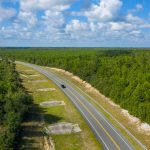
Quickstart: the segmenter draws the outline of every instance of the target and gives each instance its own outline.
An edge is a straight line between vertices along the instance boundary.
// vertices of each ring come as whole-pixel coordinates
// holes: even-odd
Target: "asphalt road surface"
[[[135,149],[125,137],[116,129],[102,113],[79,92],[74,88],[67,82],[55,75],[51,72],[44,69],[39,66],[31,64],[21,62],[17,62],[17,63],[25,65],[32,68],[36,70],[47,77],[48,78],[53,81],[56,85],[60,87],[60,88],[68,97],[78,110],[86,121],[95,135],[97,139],[101,144],[102,145],[104,150],[133,150]],[[61,86],[63,83],[66,87],[67,88],[62,88]]]

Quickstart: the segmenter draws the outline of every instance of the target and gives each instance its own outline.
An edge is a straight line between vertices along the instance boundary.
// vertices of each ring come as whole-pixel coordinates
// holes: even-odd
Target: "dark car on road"
[[[65,88],[67,87],[63,84],[61,84],[62,89],[63,88]]]

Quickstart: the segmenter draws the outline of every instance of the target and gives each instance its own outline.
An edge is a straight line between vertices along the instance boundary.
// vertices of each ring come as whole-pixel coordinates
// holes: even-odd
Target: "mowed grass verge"
[[[27,149],[43,149],[43,127],[41,126],[44,118],[45,125],[50,125],[56,123],[63,122],[78,123],[82,131],[83,132],[73,134],[59,135],[52,135],[52,138],[54,141],[55,146],[56,150],[101,150],[102,148],[100,144],[97,141],[93,133],[85,121],[77,110],[67,97],[64,94],[54,83],[41,74],[31,68],[21,65],[17,64],[17,69],[20,74],[23,81],[23,84],[26,89],[33,97],[33,105],[30,116],[25,121],[22,126],[22,141],[20,145],[20,149],[24,150]],[[66,105],[65,106],[49,107],[42,107],[38,104],[45,101],[49,101],[52,100],[64,101]],[[53,88],[57,89],[55,91],[41,92],[37,91],[37,89],[41,89],[43,88]],[[36,80],[45,80],[45,82],[35,82],[33,81],[38,81]],[[39,75],[37,76],[30,76],[32,75]]]

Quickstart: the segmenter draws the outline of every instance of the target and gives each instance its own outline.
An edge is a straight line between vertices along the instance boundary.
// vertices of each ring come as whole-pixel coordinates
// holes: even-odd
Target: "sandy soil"
[[[53,88],[44,88],[40,89],[35,90],[37,91],[44,92],[51,91],[55,91],[57,89]]]
[[[49,126],[45,128],[46,132],[46,133],[51,135],[52,134],[68,134],[81,132],[81,130],[78,124],[66,123],[65,121],[64,123],[60,123]]]
[[[51,106],[49,107],[57,106],[61,106],[65,105],[64,101],[58,101],[54,100],[56,101],[46,101],[39,104],[42,106]]]

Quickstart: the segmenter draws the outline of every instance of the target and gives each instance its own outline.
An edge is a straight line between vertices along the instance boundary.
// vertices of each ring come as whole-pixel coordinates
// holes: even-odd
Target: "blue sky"
[[[0,0],[0,46],[31,47],[99,47],[150,47],[150,5],[148,0],[81,0],[14,0]]]

